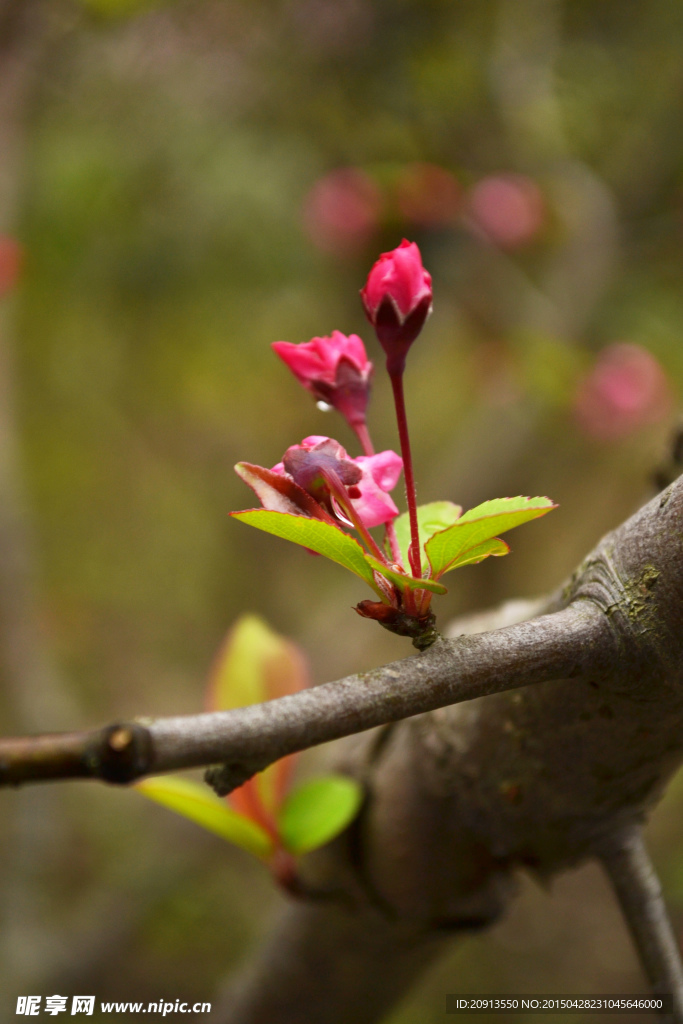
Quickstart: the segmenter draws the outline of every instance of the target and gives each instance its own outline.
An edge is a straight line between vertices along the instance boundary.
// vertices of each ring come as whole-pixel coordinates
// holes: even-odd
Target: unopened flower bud
[[[313,338],[310,342],[299,344],[281,341],[273,343],[273,349],[307,390],[317,399],[339,411],[353,428],[365,422],[365,416],[370,393],[373,365],[368,359],[361,338],[354,334],[347,336],[338,331],[333,331],[331,336]]]
[[[361,295],[366,314],[375,329],[378,338],[387,355],[387,367],[390,374],[402,373],[408,349],[419,334],[432,308],[431,276],[422,266],[421,254],[417,245],[404,239],[399,247],[390,252],[382,254],[371,270]]]

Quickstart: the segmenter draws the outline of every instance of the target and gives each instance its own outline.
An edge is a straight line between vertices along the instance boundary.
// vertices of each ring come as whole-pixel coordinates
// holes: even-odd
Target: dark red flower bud
[[[421,254],[417,245],[404,239],[399,247],[390,252],[382,254],[371,270],[361,295],[366,314],[375,329],[378,338],[387,355],[387,366],[390,374],[402,373],[407,352],[412,343],[419,334],[432,308],[431,276],[422,266]]]

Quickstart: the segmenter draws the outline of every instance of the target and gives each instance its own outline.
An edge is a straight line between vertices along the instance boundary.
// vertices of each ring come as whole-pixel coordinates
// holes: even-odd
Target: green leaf
[[[273,842],[267,832],[254,822],[233,810],[222,800],[205,787],[190,780],[177,777],[158,776],[146,779],[135,784],[135,788],[149,799],[185,817],[211,832],[232,843],[261,859],[267,860],[273,851]]]
[[[417,513],[421,552],[424,552],[424,546],[434,533],[444,529],[457,521],[462,511],[462,507],[449,501],[436,501],[417,507]],[[408,549],[411,541],[409,513],[405,512],[396,518],[394,524],[404,566],[408,567]],[[423,559],[423,570],[428,569],[428,563]]]
[[[359,543],[340,528],[323,521],[276,511],[261,509],[254,509],[230,513],[232,517],[267,532],[308,548],[345,567],[367,582],[378,593],[372,570]]]
[[[407,587],[412,590],[417,589],[426,589],[438,594],[442,594],[447,593],[447,588],[443,585],[433,580],[418,578],[391,570],[382,562],[370,555],[365,555],[366,559],[369,564],[384,576],[391,580],[403,589]]]
[[[291,853],[301,854],[322,846],[341,832],[356,815],[363,797],[362,787],[356,782],[346,776],[330,775],[314,779],[298,788],[286,799],[277,825],[284,845]]]
[[[509,553],[510,549],[506,542],[498,538],[493,538],[482,543],[464,553],[458,560],[456,565],[449,567],[452,569],[471,564],[476,564],[482,561],[489,556],[503,556]]]
[[[432,576],[437,579],[444,573],[473,561],[479,561],[490,555],[500,555],[508,553],[499,547],[484,551],[483,545],[499,534],[545,514],[557,506],[547,497],[521,497],[492,499],[466,512],[452,525],[432,536],[426,545],[426,551],[432,570]],[[482,549],[477,554],[474,549]]]

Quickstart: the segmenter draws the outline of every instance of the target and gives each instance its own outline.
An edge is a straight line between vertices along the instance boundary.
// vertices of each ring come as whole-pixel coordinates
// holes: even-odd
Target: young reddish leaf
[[[234,467],[237,474],[255,493],[265,509],[297,515],[303,515],[333,523],[334,521],[327,511],[310,495],[289,477],[257,465],[241,462]]]
[[[207,695],[207,710],[226,710],[262,702],[295,692],[308,686],[309,676],[305,658],[295,644],[271,630],[263,620],[253,615],[243,615],[228,633],[215,659],[210,674]]]
[[[190,780],[177,777],[161,776],[145,779],[135,784],[135,788],[149,799],[170,809],[263,860],[268,860],[273,851],[274,844],[267,832],[253,821],[232,809],[206,787]]]
[[[345,567],[367,582],[379,594],[372,570],[359,543],[339,527],[327,522],[264,509],[254,509],[230,513],[234,518],[272,534],[291,541],[316,552]]]
[[[278,822],[278,827],[285,849],[294,854],[303,854],[323,845],[340,833],[351,821],[357,813],[363,798],[362,788],[356,781],[341,775],[330,775],[314,779],[297,788],[285,801]]]
[[[303,654],[295,644],[271,630],[264,621],[253,615],[242,616],[229,632],[215,660],[211,671],[207,696],[207,710],[224,710],[267,701],[299,691],[309,684],[308,666]],[[283,798],[294,761],[293,756],[280,759],[230,794],[229,800],[235,810],[257,822],[264,828],[272,830],[274,826],[273,816]]]
[[[462,512],[462,507],[449,501],[436,501],[417,507],[417,513],[421,551],[424,552],[424,546],[434,533],[444,529],[457,521]],[[395,520],[394,525],[404,566],[408,567],[408,548],[411,543],[409,513],[404,513]],[[428,562],[423,557],[423,570],[429,569]],[[387,543],[387,550],[390,555],[390,549]]]
[[[466,512],[452,525],[436,533],[427,541],[426,550],[432,570],[432,576],[437,579],[446,572],[471,561],[469,554],[501,533],[543,515],[557,507],[551,500],[545,497],[531,498],[521,496],[488,501]],[[499,547],[476,555],[475,562],[494,553],[498,555],[507,553]]]

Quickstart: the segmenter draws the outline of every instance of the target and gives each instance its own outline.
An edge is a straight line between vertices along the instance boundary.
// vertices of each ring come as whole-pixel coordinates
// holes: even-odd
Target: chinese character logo
[[[32,1015],[37,1016],[39,1012],[41,996],[18,996],[16,1014],[19,1015]]]
[[[54,1016],[55,1015],[61,1012],[65,1012],[67,1007],[67,996],[54,995],[46,997],[45,1004],[45,1012]]]
[[[71,1014],[82,1013],[89,1015],[93,1014],[95,1000],[95,996],[74,996],[73,998]]]

